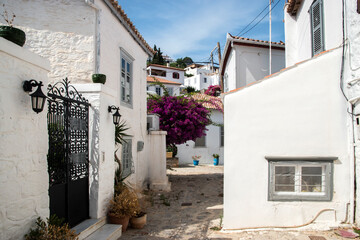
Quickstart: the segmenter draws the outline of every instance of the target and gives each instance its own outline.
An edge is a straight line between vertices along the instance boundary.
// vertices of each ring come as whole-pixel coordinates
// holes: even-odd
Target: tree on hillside
[[[192,59],[190,57],[186,57],[184,58],[178,58],[176,61],[176,62],[170,64],[171,67],[182,68],[182,69],[187,67],[189,65],[193,63]]]
[[[165,65],[165,61],[162,55],[161,49],[156,47],[156,46],[155,44],[153,50],[154,48],[155,53],[151,61],[148,63],[153,64]]]

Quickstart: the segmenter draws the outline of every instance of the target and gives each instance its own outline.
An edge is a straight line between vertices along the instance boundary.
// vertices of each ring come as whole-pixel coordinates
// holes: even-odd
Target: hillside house
[[[210,86],[213,85],[220,85],[219,82],[218,67],[213,67],[213,69],[210,65],[192,64],[186,68],[184,69],[189,77],[184,78],[184,85],[193,87],[195,90],[199,90],[206,89]]]
[[[184,73],[185,73],[184,69],[167,66],[163,65],[153,64],[149,64],[147,68],[147,75],[153,77],[157,77],[171,81],[179,83],[182,85],[184,84]]]
[[[224,171],[224,230],[262,228],[325,229],[347,223],[359,222],[359,210],[354,203],[358,201],[359,189],[354,187],[354,181],[359,182],[359,155],[358,146],[359,140],[358,123],[360,91],[358,85],[360,70],[358,62],[360,45],[359,29],[360,17],[356,1],[345,0],[343,5],[342,1],[302,0],[289,0],[284,7],[286,50],[286,68],[251,84],[245,81],[236,89],[226,93],[224,97],[225,113],[225,148],[224,153],[226,160]],[[229,69],[242,69],[229,61],[223,61],[222,72],[225,76]]]
[[[224,128],[223,123],[224,119],[223,114],[223,105],[221,99],[222,98],[210,96],[205,94],[198,93],[191,96],[196,100],[205,101],[201,104],[206,108],[210,110],[210,120],[217,125],[211,125],[207,126],[206,131],[204,136],[193,141],[188,141],[181,145],[177,145],[178,151],[177,156],[179,159],[179,165],[192,164],[192,156],[197,155],[201,155],[200,164],[213,164],[213,154],[219,154],[219,164],[222,165],[224,164]]]
[[[152,94],[156,94],[160,96],[163,96],[164,94],[164,90],[160,85],[156,85],[159,83],[163,85],[166,89],[168,92],[170,96],[179,96],[180,94],[181,84],[177,82],[171,81],[163,78],[152,76],[147,76],[147,93]]]

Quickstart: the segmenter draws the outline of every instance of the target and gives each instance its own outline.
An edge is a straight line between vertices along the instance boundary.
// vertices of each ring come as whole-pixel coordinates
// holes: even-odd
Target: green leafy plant
[[[63,219],[58,218],[56,215],[52,215],[49,219],[48,217],[46,222],[44,221],[39,217],[36,221],[36,228],[32,229],[31,228],[29,233],[25,235],[25,239],[28,240],[76,240],[78,239],[77,235],[74,230],[71,230],[68,225],[69,224],[63,224]]]
[[[118,144],[122,145],[125,141],[124,137],[129,137],[132,136],[124,132],[130,129],[127,125],[125,120],[122,120],[119,124],[115,126],[115,143]]]
[[[215,153],[211,155],[215,158],[219,158],[219,154],[215,154]]]
[[[222,228],[222,223],[223,217],[224,216],[220,215],[220,219],[219,226],[215,226],[210,228],[212,230],[216,231],[220,231]]]
[[[169,152],[173,152],[173,154],[174,158],[177,154],[178,150],[175,144],[169,144],[168,146],[167,144],[166,151]]]

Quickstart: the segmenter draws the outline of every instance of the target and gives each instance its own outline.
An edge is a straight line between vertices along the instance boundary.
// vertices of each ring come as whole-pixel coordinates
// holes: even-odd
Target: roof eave
[[[126,22],[125,20],[119,13],[115,8],[112,3],[108,0],[103,0],[104,2],[109,8],[114,15],[118,18],[120,22],[130,34],[134,39],[149,56],[153,58],[154,54],[150,49],[148,49],[145,45],[137,35]]]

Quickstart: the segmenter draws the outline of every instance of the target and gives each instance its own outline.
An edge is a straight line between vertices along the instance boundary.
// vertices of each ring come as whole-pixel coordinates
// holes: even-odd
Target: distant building
[[[239,37],[233,36],[228,33],[220,71],[223,77],[224,87],[224,92],[230,91],[234,89],[242,87],[248,84],[261,79],[268,75],[269,75],[269,42],[265,41]],[[285,67],[285,44],[282,42],[272,42],[272,65],[271,72],[274,73]]]
[[[147,68],[147,75],[150,76],[160,77],[161,78],[179,83],[182,85],[184,84],[184,76],[185,70],[180,68],[171,67],[162,65],[154,64],[149,64]]]
[[[219,82],[218,67],[211,67],[210,65],[192,64],[185,68],[186,74],[187,75],[193,75],[184,79],[184,85],[186,86],[190,86],[196,89],[197,90],[207,89],[209,86],[214,85],[219,85]]]
[[[166,88],[170,96],[179,96],[180,94],[180,88],[181,84],[176,82],[164,79],[159,77],[151,76],[147,76],[147,92],[150,94],[156,94],[160,96],[162,96],[164,95],[164,91],[161,87],[160,85],[156,85],[154,84],[158,82],[161,83]]]

